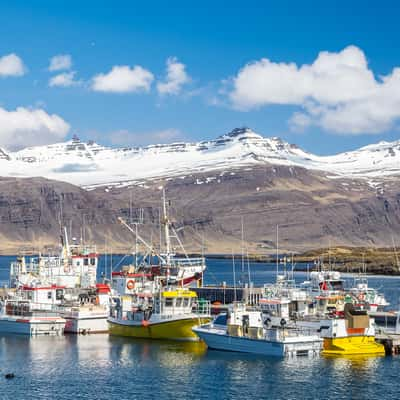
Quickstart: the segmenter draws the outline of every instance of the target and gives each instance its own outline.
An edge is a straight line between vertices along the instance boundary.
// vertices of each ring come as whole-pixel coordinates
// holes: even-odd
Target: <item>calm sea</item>
[[[207,351],[202,344],[151,341],[112,337],[104,334],[83,336],[49,337],[28,338],[24,337],[0,336],[0,399],[172,399],[362,399],[398,399],[400,395],[398,380],[400,373],[400,357],[312,359],[304,358],[284,360],[234,353]],[[209,260],[205,279],[206,283],[232,282],[232,260]],[[370,285],[381,289],[392,304],[391,308],[397,308],[400,295],[400,278],[386,277],[370,277]],[[274,281],[275,277],[275,266],[270,264],[250,264],[251,279],[257,284]],[[0,280],[7,280],[9,262],[13,257],[0,257]],[[240,262],[236,264],[236,278],[244,280],[248,274],[247,263],[243,271]],[[111,265],[109,257],[101,260],[100,271],[109,273]],[[113,256],[112,265],[129,263],[130,260]],[[297,272],[295,276],[300,282],[306,278],[306,272]],[[12,371],[16,377],[7,381],[3,375]]]

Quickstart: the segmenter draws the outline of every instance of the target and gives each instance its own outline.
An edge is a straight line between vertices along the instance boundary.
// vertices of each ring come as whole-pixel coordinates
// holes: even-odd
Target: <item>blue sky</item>
[[[0,144],[7,147],[27,145],[68,138],[75,132],[84,140],[93,138],[102,144],[127,145],[169,141],[211,139],[236,127],[246,125],[266,136],[279,136],[310,151],[321,154],[332,154],[382,140],[400,139],[397,111],[400,101],[397,96],[398,80],[392,70],[400,65],[398,17],[400,13],[396,2],[381,1],[372,7],[365,2],[286,2],[250,1],[212,2],[204,1],[195,6],[188,2],[153,2],[146,4],[132,1],[96,2],[54,1],[1,1],[0,26]],[[1,58],[14,53],[23,64],[24,73],[6,73],[1,76]],[[72,66],[49,72],[50,58],[59,55],[71,56]],[[323,77],[319,68],[309,68],[324,50],[332,55],[324,65]],[[50,79],[62,74],[70,74],[66,86],[50,85]],[[175,82],[167,77],[167,59],[178,70]],[[346,65],[340,67],[341,80],[338,85],[336,64],[339,57]],[[54,114],[63,120],[46,122],[46,116]],[[132,78],[131,87],[124,87],[125,77]],[[109,75],[115,65],[126,68]],[[31,114],[31,110],[41,110],[47,115]],[[144,73],[139,84],[136,80],[138,71]],[[11,113],[20,107],[24,107],[25,113]],[[383,86],[381,76],[387,77],[390,82]],[[347,66],[356,63],[356,70],[350,71]],[[98,85],[93,84],[100,75]]]

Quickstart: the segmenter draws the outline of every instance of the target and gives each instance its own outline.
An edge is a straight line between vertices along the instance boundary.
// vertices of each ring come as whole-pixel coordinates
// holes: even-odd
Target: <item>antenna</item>
[[[163,209],[163,216],[164,232],[165,236],[166,254],[166,260],[168,265],[170,265],[171,252],[170,243],[170,231],[169,233],[170,222],[167,213],[167,208],[166,201],[165,190],[163,187],[162,191]]]
[[[241,253],[241,270],[242,268],[241,275],[242,275],[241,278],[244,285],[244,229],[243,216],[241,216]]]
[[[250,263],[248,249],[246,249],[247,253],[247,265],[248,273],[248,277],[249,287],[251,282],[250,267]]]
[[[276,228],[276,279],[278,279],[279,269],[279,226],[277,223]]]
[[[234,291],[234,300],[235,304],[237,301],[236,286],[236,282],[235,265],[235,261],[234,252],[232,248],[232,263],[233,273]]]
[[[398,256],[397,251],[394,240],[393,235],[392,236],[392,240],[393,248],[395,255],[396,262],[398,270],[400,269],[399,259]]]

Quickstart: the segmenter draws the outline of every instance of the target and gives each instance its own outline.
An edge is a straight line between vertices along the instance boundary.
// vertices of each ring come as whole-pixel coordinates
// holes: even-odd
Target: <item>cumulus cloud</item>
[[[349,46],[339,52],[321,52],[312,64],[298,66],[294,63],[276,63],[265,58],[248,64],[242,68],[232,81],[233,87],[228,95],[233,107],[242,110],[249,110],[273,104],[296,105],[302,109],[294,113],[290,120],[291,126],[295,129],[304,129],[314,124],[327,131],[346,134],[379,133],[391,128],[400,116],[400,68],[395,68],[390,74],[377,79],[369,68],[365,53],[356,46]]]
[[[125,145],[140,146],[150,144],[160,144],[169,143],[175,141],[182,140],[184,136],[180,130],[172,128],[162,130],[146,132],[131,132],[127,130],[121,130],[113,132],[109,135],[110,140],[113,145]]]
[[[77,86],[81,84],[82,82],[78,80],[75,80],[75,76],[76,72],[74,71],[70,71],[72,72],[67,72],[56,75],[52,77],[49,81],[49,86],[52,87],[66,87]]]
[[[15,76],[23,76],[26,71],[26,69],[21,58],[14,53],[0,57],[0,77]]]
[[[72,64],[72,59],[70,55],[66,54],[62,55],[58,55],[54,56],[50,59],[49,68],[48,66],[49,71],[53,72],[54,71],[67,70],[71,68]]]
[[[68,132],[70,128],[69,124],[56,114],[49,114],[42,109],[31,109],[20,107],[13,111],[9,111],[0,107],[0,145],[9,149],[15,149],[33,145],[38,145],[52,143],[56,142],[64,138]]]
[[[187,67],[182,63],[178,62],[177,57],[170,57],[167,61],[167,73],[165,81],[157,83],[157,89],[160,95],[174,95],[178,94],[181,90],[182,86],[187,83],[191,80],[185,69]]]
[[[111,71],[105,74],[97,74],[92,80],[92,90],[97,91],[105,92],[122,93],[137,92],[141,91],[148,92],[154,79],[153,74],[149,71],[140,66],[135,66],[132,68],[128,66],[114,66]]]

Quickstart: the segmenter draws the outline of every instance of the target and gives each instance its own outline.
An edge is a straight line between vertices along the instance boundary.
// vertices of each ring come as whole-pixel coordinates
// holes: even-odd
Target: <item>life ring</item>
[[[282,326],[283,328],[286,324],[286,321],[283,317],[280,321],[281,328]]]
[[[127,283],[127,289],[132,290],[135,286],[135,282],[133,280],[129,280]]]
[[[358,296],[358,299],[361,301],[363,301],[365,298],[364,294],[362,293],[361,292]]]

